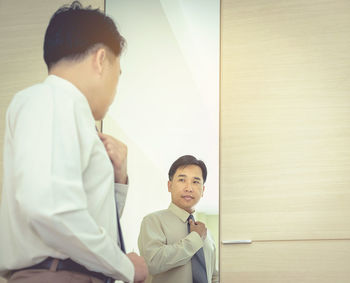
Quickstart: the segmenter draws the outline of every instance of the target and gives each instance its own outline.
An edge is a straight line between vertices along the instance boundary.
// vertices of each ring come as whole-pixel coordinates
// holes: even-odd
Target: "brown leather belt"
[[[115,281],[113,278],[106,276],[102,273],[96,272],[91,271],[85,268],[84,266],[77,263],[70,259],[64,259],[66,260],[58,259],[58,264],[56,270],[59,271],[67,271],[76,272],[88,275],[97,278],[101,280],[105,283],[111,283]],[[35,265],[15,271],[25,270],[30,269],[45,269],[49,270],[52,264],[55,259],[51,257],[48,257],[48,258],[41,262]]]

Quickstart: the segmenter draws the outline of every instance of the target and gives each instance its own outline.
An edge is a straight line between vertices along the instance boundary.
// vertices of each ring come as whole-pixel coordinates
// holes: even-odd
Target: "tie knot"
[[[194,217],[191,213],[188,218],[188,223],[189,221],[190,220],[195,221]]]

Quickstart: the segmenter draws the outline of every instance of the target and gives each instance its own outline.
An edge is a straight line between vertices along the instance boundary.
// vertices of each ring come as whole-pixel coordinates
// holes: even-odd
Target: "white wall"
[[[122,34],[127,40],[127,48],[122,57],[122,74],[116,99],[104,121],[104,132],[120,139],[127,144],[129,149],[128,166],[130,181],[130,189],[122,221],[124,228],[127,248],[137,250],[137,240],[140,224],[144,215],[157,210],[167,208],[170,202],[170,196],[167,190],[167,171],[174,160],[185,154],[191,154],[204,161],[208,168],[208,176],[205,194],[196,210],[217,215],[219,188],[218,174],[219,162],[219,47],[220,1],[204,0],[181,1],[171,0],[162,1],[158,0],[136,1],[125,0],[123,1],[106,1],[106,14],[114,18]]]

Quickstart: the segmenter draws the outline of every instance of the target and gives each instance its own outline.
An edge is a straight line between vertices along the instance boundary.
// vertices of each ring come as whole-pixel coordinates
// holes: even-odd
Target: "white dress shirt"
[[[128,282],[133,282],[134,274],[133,264],[117,245],[118,235],[116,220],[116,204],[121,215],[125,202],[128,186],[114,183],[113,167],[103,144],[97,134],[94,120],[87,99],[72,83],[51,74],[43,83],[32,86],[16,94],[7,110],[4,146],[4,172],[2,196],[0,211],[0,275],[5,276],[9,270],[24,268],[40,262],[49,256],[62,259],[70,258],[91,270]]]
[[[142,221],[138,242],[140,253],[145,259],[149,269],[150,275],[147,279],[146,283],[192,283],[192,274],[191,259],[196,252],[203,247],[204,254],[205,258],[208,283],[219,283],[219,276],[216,267],[216,251],[214,242],[211,237],[209,230],[204,242],[197,232],[193,231],[188,234],[188,229],[187,220],[190,214],[176,205],[171,203],[168,209],[155,212],[148,215]]]

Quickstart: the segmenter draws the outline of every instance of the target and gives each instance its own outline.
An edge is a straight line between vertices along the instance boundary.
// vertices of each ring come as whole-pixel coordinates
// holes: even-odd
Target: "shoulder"
[[[158,219],[159,219],[169,214],[169,213],[168,209],[163,209],[165,210],[161,210],[150,213],[146,215],[143,219],[143,220]]]
[[[44,97],[43,95],[49,90],[48,86],[42,83],[38,84],[36,84],[26,88],[16,93],[12,99],[9,108],[15,110],[20,107],[27,103],[32,103],[30,102],[36,103],[37,101],[41,101]]]
[[[27,125],[29,121],[34,119],[39,121],[44,117],[49,116],[52,111],[52,103],[50,95],[46,95],[48,90],[48,87],[42,83],[28,87],[16,93],[12,99],[7,110],[7,118],[9,120],[11,127],[15,127],[18,121],[23,121]]]
[[[148,223],[146,224],[155,223],[161,223],[170,217],[171,217],[171,212],[167,209],[163,209],[165,210],[161,210],[153,212],[145,216],[142,221],[143,224]]]

